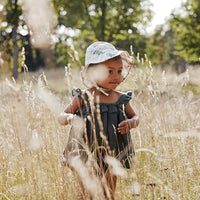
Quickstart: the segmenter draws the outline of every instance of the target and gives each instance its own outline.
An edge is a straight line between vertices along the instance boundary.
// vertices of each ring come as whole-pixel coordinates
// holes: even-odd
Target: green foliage
[[[145,26],[151,18],[151,13],[150,6],[147,6],[147,0],[102,0],[98,1],[90,0],[85,0],[81,1],[77,0],[72,1],[68,0],[52,0],[58,19],[58,27],[64,27],[67,29],[61,34],[56,31],[54,37],[58,40],[51,46],[57,59],[49,60],[48,65],[57,66],[64,66],[71,62],[73,68],[73,63],[77,66],[77,62],[72,61],[77,59],[76,50],[79,56],[78,61],[78,67],[84,63],[84,53],[88,45],[97,40],[104,40],[110,42],[119,49],[129,50],[132,45],[135,56],[139,53],[142,58],[146,54],[151,61],[153,66],[159,66],[164,67],[171,66],[180,72],[184,71],[186,62],[190,63],[199,62],[200,52],[200,2],[197,0],[187,0],[182,6],[184,10],[182,14],[171,14],[171,19],[167,22],[168,30],[165,25],[161,25],[152,36],[146,36],[141,33],[138,27]],[[15,24],[22,25],[26,25],[22,16],[22,8],[21,1],[17,0],[8,0],[4,2],[4,9],[0,13],[0,23],[7,22],[7,26],[2,26],[0,33],[0,48],[1,56],[5,61],[5,63],[11,63],[13,53],[12,32],[10,31]],[[45,61],[45,54],[32,47],[29,34],[25,36],[20,34],[18,30],[17,35],[17,41],[19,52],[25,46],[26,54],[26,63],[30,70],[35,70],[40,66],[47,65],[47,61]],[[74,36],[68,35],[68,29],[77,32]],[[73,41],[74,48],[71,47],[70,40]]]
[[[150,38],[150,42],[148,44],[147,53],[148,55],[151,59],[153,65],[158,66],[164,67],[167,66],[172,66],[174,67],[181,63],[181,59],[180,56],[176,55],[174,51],[175,51],[174,38],[174,33],[170,27],[166,32],[164,29],[164,25],[161,25],[156,31]]]
[[[19,27],[20,26],[24,26],[25,24],[24,18],[22,16],[22,6],[20,1],[16,0],[9,0],[4,2],[4,6],[2,11],[0,13],[0,23],[4,23],[4,27],[1,27],[0,38],[0,47],[1,57],[3,58],[4,62],[2,69],[3,68],[7,68],[6,72],[7,71],[9,71],[13,70],[13,57],[14,53],[13,36],[13,26]],[[30,40],[30,36],[29,33],[26,35],[22,35],[18,29],[15,37],[15,45],[17,45],[18,51],[18,62],[17,70],[18,72],[22,71],[21,66],[21,50],[23,46],[25,48],[26,64],[31,72],[35,70],[44,64],[43,58],[42,58],[38,49],[34,49],[31,44]]]
[[[18,26],[19,16],[22,15],[22,10],[21,6],[18,5],[18,0],[8,0],[7,4],[6,5],[6,12],[7,10],[6,18],[8,23],[11,24],[17,24]]]
[[[188,62],[198,62],[200,58],[200,6],[200,1],[198,0],[187,0],[183,6],[184,12],[183,10],[183,14],[181,14],[173,15],[173,17],[170,21],[170,23],[174,32],[176,37],[174,41],[176,46],[176,54],[181,56],[182,57]]]
[[[200,52],[200,24],[200,2],[197,0],[189,0],[184,4],[182,6],[182,13],[176,14],[172,13],[171,18],[166,24],[164,24],[157,28],[156,32],[151,36],[147,48],[147,53],[150,58],[154,67],[158,65],[162,67],[166,67],[170,66],[174,69],[179,73],[185,71],[186,67],[186,63],[192,63],[199,62]]]
[[[56,56],[58,56],[57,59],[57,64],[60,66],[65,66],[69,61],[69,56],[68,52],[69,48],[68,50],[69,47],[65,44],[61,43],[58,43],[54,45],[54,51]]]
[[[161,66],[166,63],[169,59],[170,55],[169,51],[169,47],[171,42],[170,40],[169,42],[165,32],[165,35],[161,34],[163,33],[163,26],[160,26],[155,33],[151,36],[149,45],[148,49],[148,55],[151,59],[152,63],[155,65],[161,65]]]
[[[143,7],[142,2],[143,4],[144,0],[131,0],[127,1],[121,0],[113,1],[102,0],[100,1],[88,0],[78,1],[80,0],[68,1],[70,0],[63,1],[53,0],[56,11],[58,15],[59,25],[63,24],[65,27],[69,27],[73,29],[77,29],[81,31],[77,36],[73,37],[75,48],[77,50],[81,49],[80,58],[83,61],[83,53],[87,46],[93,42],[99,40],[104,40],[112,43],[118,47],[128,50],[131,44],[132,46],[133,44],[134,52],[145,51],[145,37],[140,34],[137,26],[140,21],[144,26],[147,21],[151,19],[151,13],[150,9]]]

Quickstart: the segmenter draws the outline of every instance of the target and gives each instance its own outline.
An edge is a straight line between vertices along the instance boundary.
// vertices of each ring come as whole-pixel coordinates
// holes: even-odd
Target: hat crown
[[[113,45],[107,42],[100,41],[92,44],[87,48],[85,58],[85,65],[88,66],[90,64],[95,64],[100,63],[117,56],[121,54],[122,52],[123,51],[118,51]]]

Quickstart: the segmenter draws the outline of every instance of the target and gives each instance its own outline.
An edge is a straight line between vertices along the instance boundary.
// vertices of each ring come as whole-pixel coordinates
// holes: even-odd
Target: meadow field
[[[151,66],[134,68],[118,89],[125,92],[130,90],[134,93],[131,103],[140,119],[139,127],[131,130],[136,153],[133,159],[134,165],[132,169],[126,170],[116,166],[116,172],[118,176],[116,195],[116,200],[155,200],[159,199],[178,200],[200,200],[200,81],[199,77],[200,67],[188,67],[186,72],[179,75],[173,72],[167,72],[159,70],[154,70]],[[61,157],[65,147],[70,126],[62,126],[56,121],[59,114],[71,100],[71,91],[74,86],[84,89],[80,79],[79,70],[64,69],[21,73],[17,82],[6,75],[1,75],[0,80],[0,183],[0,199],[7,200],[17,199],[52,200],[76,200],[79,187],[76,175],[67,167],[61,166]],[[93,195],[95,200],[103,199],[98,183],[95,178],[89,176],[84,167],[79,166],[81,178]]]

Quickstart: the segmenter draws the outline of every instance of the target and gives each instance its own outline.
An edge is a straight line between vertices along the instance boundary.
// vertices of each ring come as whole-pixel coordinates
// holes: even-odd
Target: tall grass
[[[200,108],[200,83],[198,75],[199,68],[195,69],[190,68],[183,74],[179,75],[157,71],[149,67],[137,68],[132,71],[126,81],[120,85],[119,90],[125,91],[132,90],[134,95],[131,103],[140,118],[140,124],[138,128],[131,130],[136,152],[133,169],[127,171],[127,176],[118,178],[117,186],[117,190],[115,195],[116,199],[181,199],[188,200],[195,199],[200,199],[199,171],[200,165],[200,116],[199,112]],[[71,81],[69,81],[69,73],[65,76],[63,71],[46,72],[40,75],[28,73],[25,80],[22,74],[21,80],[16,83],[11,80],[5,79],[1,81],[0,86],[0,193],[0,199],[77,199],[77,192],[79,188],[78,178],[69,168],[60,166],[61,156],[66,144],[69,126],[63,127],[58,124],[57,119],[58,114],[62,111],[69,102],[71,98],[71,90],[73,86],[82,87],[77,71],[72,71]],[[86,176],[83,177],[88,184],[97,184],[99,183]],[[102,197],[96,195],[94,199],[102,199]]]

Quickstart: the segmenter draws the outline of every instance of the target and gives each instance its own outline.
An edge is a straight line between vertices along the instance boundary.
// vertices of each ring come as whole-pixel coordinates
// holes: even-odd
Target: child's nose
[[[121,76],[121,74],[120,74],[116,72],[116,73],[113,74],[113,78],[115,79],[119,79]]]

